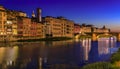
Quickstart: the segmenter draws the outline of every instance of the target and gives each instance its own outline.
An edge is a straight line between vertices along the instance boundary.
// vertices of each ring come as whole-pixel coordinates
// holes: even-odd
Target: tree
[[[105,62],[96,62],[98,63],[89,64],[83,67],[82,69],[113,69],[111,63]]]

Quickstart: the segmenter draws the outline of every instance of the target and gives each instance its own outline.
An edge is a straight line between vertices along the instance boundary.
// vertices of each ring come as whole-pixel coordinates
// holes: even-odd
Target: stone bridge
[[[87,36],[91,36],[91,37],[93,41],[97,41],[98,39],[98,37],[99,39],[101,35],[104,36],[113,37],[113,36],[117,38],[117,41],[120,41],[120,33],[119,32],[117,33],[110,32],[108,33],[85,33],[83,34]],[[81,34],[77,34],[74,36],[80,37]]]

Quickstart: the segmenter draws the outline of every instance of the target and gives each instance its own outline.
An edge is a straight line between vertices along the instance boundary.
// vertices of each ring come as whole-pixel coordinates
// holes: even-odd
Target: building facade
[[[22,34],[23,37],[28,37],[32,36],[31,32],[34,32],[30,29],[32,28],[31,19],[26,17],[22,17],[22,32],[23,36]]]
[[[98,28],[94,27],[94,29],[93,29],[95,33],[106,33],[110,32],[110,29],[109,29],[104,26],[102,27],[104,28]]]
[[[66,37],[74,37],[74,22],[70,20],[65,19],[65,22],[63,28],[64,26],[64,32]]]
[[[91,33],[92,32],[91,27],[82,27],[82,28],[81,32],[84,33]]]
[[[27,17],[27,14],[25,12],[12,10],[5,9],[3,6],[0,6],[0,41],[4,41],[7,40],[9,41],[23,39],[21,40],[28,39],[38,39],[42,38],[57,37],[69,37],[73,38],[74,36],[74,34],[83,33],[92,33],[94,32],[99,33],[103,32],[102,33],[110,32],[110,30],[104,27],[106,26],[103,26],[103,28],[97,28],[92,25],[88,25],[82,24],[82,26],[79,25],[74,23],[74,21],[67,19],[63,17],[57,17],[47,16],[42,19],[42,14],[41,16],[42,10],[39,8],[37,8],[37,12],[36,14],[38,15],[35,15],[34,11],[32,14],[32,18]]]
[[[8,39],[5,39],[9,41],[16,40],[17,40],[18,37],[20,32],[18,31],[20,27],[21,27],[21,24],[19,28],[19,24],[18,23],[20,22],[18,22],[20,18],[17,17],[27,17],[26,13],[20,11],[10,10],[6,9],[7,18],[6,25],[6,31],[7,35],[6,38]],[[23,35],[22,33],[21,36]],[[18,21],[17,22],[17,20],[18,20]]]
[[[54,17],[48,16],[46,18],[45,16],[45,21],[46,33],[46,37],[61,37],[62,35],[62,31],[61,33],[62,27],[62,25],[60,20]]]
[[[2,6],[0,6],[0,36],[5,35],[6,35],[6,31],[5,27],[7,27],[5,25],[7,20],[7,16],[5,10],[6,9]]]
[[[36,27],[37,31],[37,36],[36,34],[37,38],[45,38],[45,28],[43,23],[37,23],[37,29]]]
[[[102,27],[104,28],[99,28],[95,27],[92,25],[82,25],[81,30],[82,33],[106,33],[110,32],[110,29],[109,29],[104,26]]]
[[[46,33],[45,31],[46,37],[73,37],[73,34],[74,22],[66,19],[62,17],[54,17],[48,16],[44,18],[44,23],[46,30],[45,28]]]
[[[10,10],[6,9],[2,6],[0,6],[0,37],[1,41],[7,41],[5,40],[9,41],[23,39],[33,39],[44,38],[44,26],[41,20],[41,9],[38,8],[37,11],[37,17],[34,17],[35,20],[33,22],[32,18],[28,18],[26,13],[21,11]]]
[[[81,26],[78,24],[74,24],[74,34],[78,34],[81,33]]]

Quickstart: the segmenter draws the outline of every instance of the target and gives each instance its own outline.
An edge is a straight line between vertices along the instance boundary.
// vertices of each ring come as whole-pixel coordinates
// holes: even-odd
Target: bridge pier
[[[97,41],[97,34],[93,33],[92,36],[92,41]]]
[[[118,41],[120,41],[120,33],[118,33],[117,40]]]
[[[101,35],[106,35],[107,37],[107,35],[111,37],[112,36],[116,36],[118,42],[119,40],[120,42],[120,33],[106,33],[108,34],[104,33],[93,33],[89,34],[93,37],[91,37],[92,41],[97,41],[98,40],[98,36]],[[77,35],[76,38],[79,38],[80,36],[81,35]],[[86,36],[87,36],[87,35],[86,34]]]

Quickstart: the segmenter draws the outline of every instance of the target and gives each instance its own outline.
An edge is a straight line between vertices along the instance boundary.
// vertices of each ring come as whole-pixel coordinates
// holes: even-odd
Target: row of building
[[[110,32],[110,29],[109,29],[104,26],[100,28],[96,27],[93,25],[89,24],[87,25],[83,23],[82,25],[74,24],[74,34],[78,34],[82,33],[80,34],[85,33],[106,33]]]
[[[32,18],[27,17],[27,14],[24,12],[20,11],[16,11],[7,9],[2,6],[0,6],[0,40],[2,41],[7,40],[11,40],[26,39],[44,38],[44,33],[43,29],[44,31],[44,26],[42,22],[40,21],[38,21],[38,19],[32,17]],[[37,10],[39,15],[41,13],[41,9],[38,8]]]
[[[36,16],[33,10],[32,15],[32,17],[31,18],[27,16],[27,14],[25,12],[12,10],[7,9],[2,6],[0,6],[0,41],[7,40],[11,40],[28,39],[37,39],[51,37],[74,37],[74,34],[80,33],[85,32],[83,33],[90,32],[88,33],[93,32],[109,32],[109,29],[103,28],[102,29],[94,27],[91,25],[85,25],[83,24],[84,25],[75,24],[74,21],[67,19],[63,17],[54,17],[50,16],[42,17],[41,14],[42,10],[39,8],[37,8],[37,14]]]

